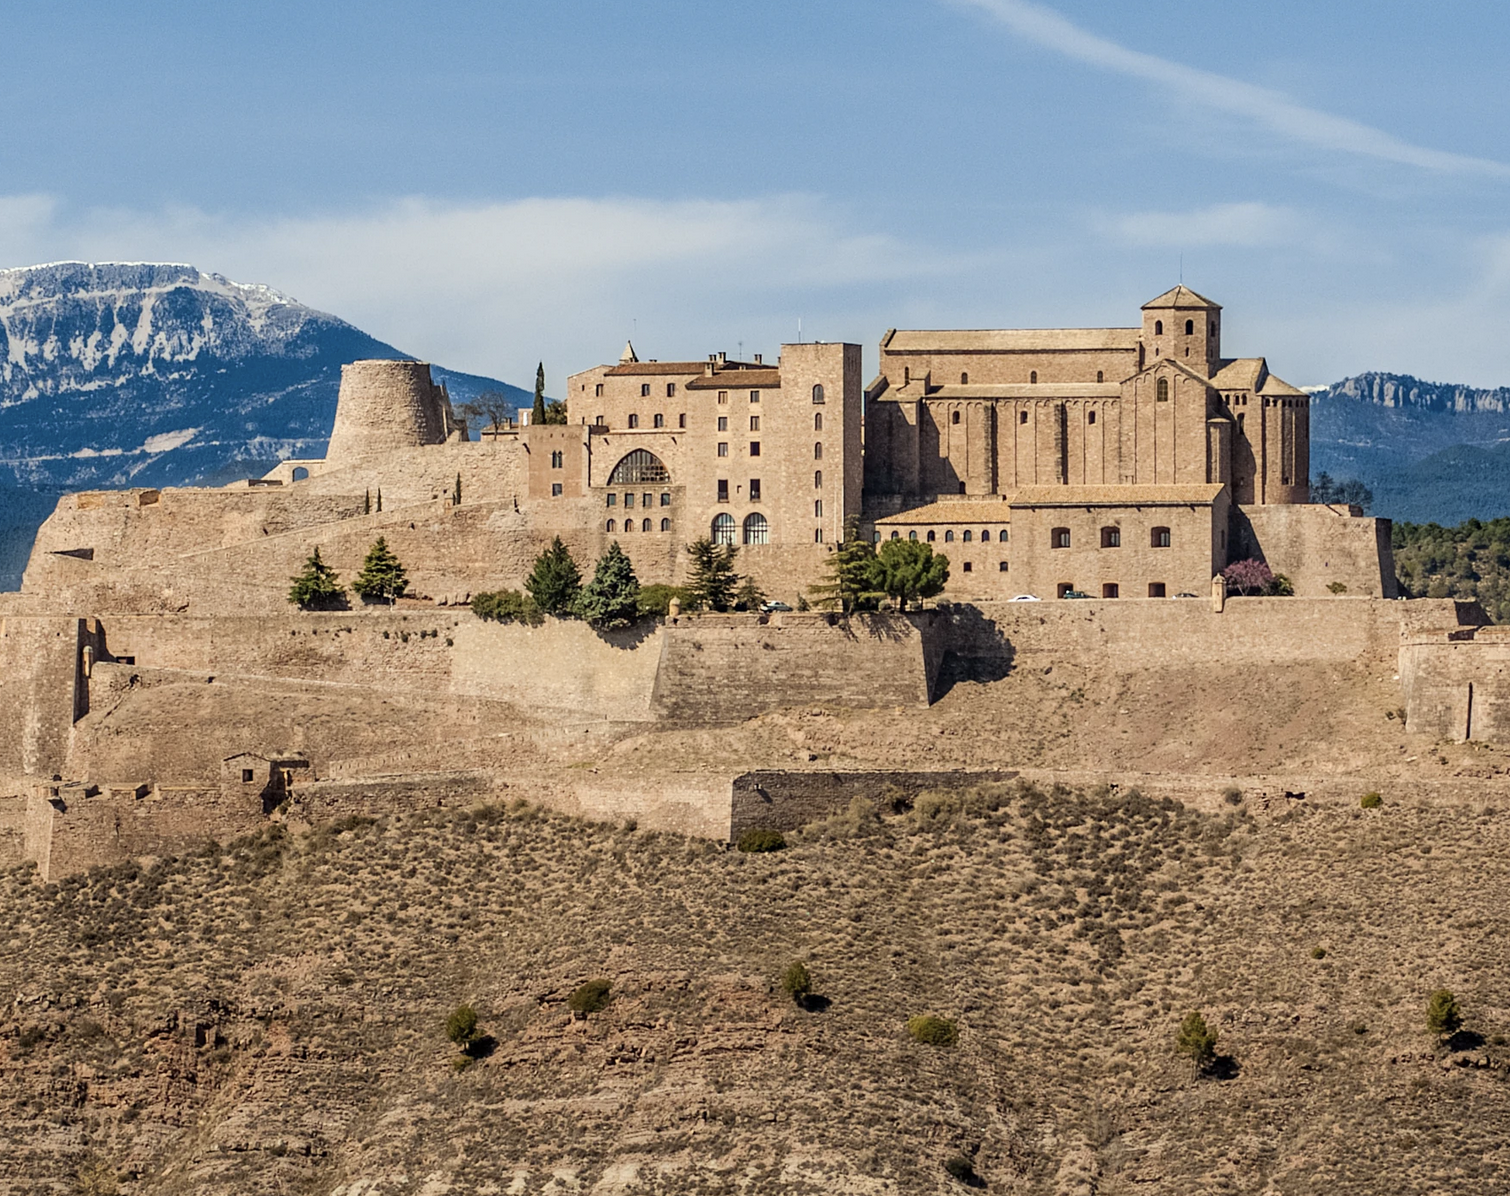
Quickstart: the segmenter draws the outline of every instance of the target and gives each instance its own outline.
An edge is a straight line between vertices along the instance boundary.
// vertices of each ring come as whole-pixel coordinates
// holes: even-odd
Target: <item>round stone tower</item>
[[[326,455],[326,460],[345,460],[417,446],[444,443],[453,425],[445,392],[432,381],[429,363],[406,360],[360,360],[343,366],[335,420]]]

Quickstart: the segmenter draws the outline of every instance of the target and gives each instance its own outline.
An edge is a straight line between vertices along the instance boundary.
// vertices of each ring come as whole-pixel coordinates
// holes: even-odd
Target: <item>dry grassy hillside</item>
[[[188,1193],[925,1193],[969,1190],[945,1165],[962,1156],[987,1191],[1030,1193],[1510,1192],[1509,984],[1510,838],[1504,813],[1488,808],[1301,808],[1260,824],[1239,808],[1218,819],[1140,798],[1017,790],[922,799],[917,810],[841,817],[783,853],[746,855],[694,840],[569,820],[530,809],[433,812],[390,822],[265,835],[214,853],[43,886],[25,869],[0,881],[0,1191]],[[1221,1033],[1219,1077],[1196,1080],[1171,1048],[1180,1017],[1198,1007]],[[1444,984],[1458,992],[1472,1035],[1442,1049],[1422,1030],[1426,994]],[[460,1001],[475,1004],[492,1053],[459,1071],[442,1023]],[[958,1046],[924,1046],[907,1037],[906,1019],[928,1011],[958,1020]],[[822,1008],[798,1009],[775,980],[795,958],[808,960]],[[575,987],[599,975],[613,981],[608,1008],[576,1021],[565,1004]]]

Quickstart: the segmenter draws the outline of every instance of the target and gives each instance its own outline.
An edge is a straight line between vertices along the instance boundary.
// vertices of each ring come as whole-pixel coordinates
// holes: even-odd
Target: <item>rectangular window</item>
[[[717,420],[717,431],[724,432],[728,430],[728,416],[720,416]]]
[[[760,430],[760,418],[757,414],[750,417],[750,431],[755,432]]]
[[[663,507],[670,506],[672,499],[670,492],[662,492],[660,496],[660,505]]]
[[[1148,588],[1148,597],[1153,598],[1166,598],[1166,587],[1165,583],[1149,583]]]
[[[1019,413],[1019,423],[1025,425],[1028,421],[1028,412],[1022,409]]]
[[[967,561],[963,563],[963,572],[967,573],[972,572],[972,562]]]
[[[815,543],[823,544],[823,530],[820,528],[815,530],[814,536],[815,538]]]
[[[727,479],[719,479],[717,482],[717,502],[726,503],[729,501],[729,484]]]
[[[639,425],[639,416],[635,413],[629,413],[627,422],[629,429],[637,429]]]
[[[760,442],[756,441],[751,441],[749,447],[749,456],[752,457],[760,457]]]
[[[243,769],[241,773],[242,781],[244,783],[250,783],[254,781],[254,770],[250,769]]]
[[[749,499],[752,503],[761,501],[761,483],[759,479],[750,479],[749,484]]]
[[[653,506],[654,500],[654,495],[650,493],[645,493],[641,495],[641,504],[643,508],[649,508]]]
[[[1117,583],[1103,583],[1102,588],[1102,598],[1115,599],[1119,597],[1119,587]]]
[[[617,493],[610,492],[606,496],[606,506],[611,507],[615,507],[617,504]]]
[[[653,417],[653,427],[659,429],[664,427],[664,415],[661,413],[656,413]]]
[[[717,456],[721,458],[729,456],[729,446],[727,442],[719,442],[717,446]]]
[[[559,483],[553,483],[551,491],[553,497],[561,496],[563,493],[563,484]]]
[[[728,391],[722,390],[718,392],[717,402],[721,404],[726,404],[728,401]]]
[[[686,428],[686,417],[685,413],[679,413],[678,418],[678,427],[682,429]]]
[[[602,383],[595,384],[595,397],[602,397],[604,391],[604,387]]]
[[[641,397],[649,397],[650,393],[650,385],[647,383],[643,383],[640,391]]]
[[[605,417],[601,414],[594,417],[594,425],[606,428],[608,425]]]
[[[666,397],[674,397],[676,393],[676,383],[666,383]]]
[[[633,509],[635,502],[635,495],[632,493],[624,493],[624,507],[627,509]]]
[[[1005,573],[1008,572],[1008,562],[1004,560],[999,563],[999,572]]]
[[[760,391],[756,390],[752,390],[750,393],[750,403],[756,403],[760,402]]]

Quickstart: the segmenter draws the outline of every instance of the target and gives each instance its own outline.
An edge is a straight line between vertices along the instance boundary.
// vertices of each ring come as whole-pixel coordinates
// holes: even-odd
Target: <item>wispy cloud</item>
[[[1321,149],[1351,153],[1437,172],[1462,173],[1510,179],[1510,165],[1493,160],[1450,153],[1412,144],[1367,124],[1297,104],[1282,93],[1234,78],[1130,49],[1082,29],[1053,10],[1024,0],[947,0],[957,6],[983,10],[1019,36],[1078,61],[1181,92],[1213,109],[1248,119],[1286,138]]]
[[[1098,217],[1094,221],[1097,230],[1109,239],[1125,244],[1139,246],[1197,248],[1221,247],[1254,248],[1292,244],[1308,237],[1307,222],[1293,209],[1255,201],[1217,204],[1186,211],[1148,211]]]
[[[179,261],[244,282],[264,282],[310,305],[336,314],[406,351],[452,367],[527,379],[541,357],[556,376],[615,355],[637,320],[645,351],[661,355],[723,348],[733,352],[741,335],[751,348],[773,350],[781,337],[792,339],[797,315],[806,315],[809,336],[819,314],[878,284],[963,269],[959,261],[859,228],[847,211],[815,197],[792,195],[729,201],[656,201],[622,198],[545,198],[469,204],[410,197],[351,211],[269,218],[207,213],[196,209],[77,211],[44,195],[0,196],[0,266],[61,259]],[[855,329],[817,325],[817,335],[855,335]]]

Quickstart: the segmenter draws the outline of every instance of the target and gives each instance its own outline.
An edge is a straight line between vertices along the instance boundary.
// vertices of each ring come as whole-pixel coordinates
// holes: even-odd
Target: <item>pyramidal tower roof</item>
[[[1180,284],[1141,306],[1143,310],[1158,308],[1206,308],[1220,310],[1221,305],[1206,298]]]
[[[619,365],[625,365],[639,362],[638,358],[631,341],[626,340],[626,344],[619,360]]]

